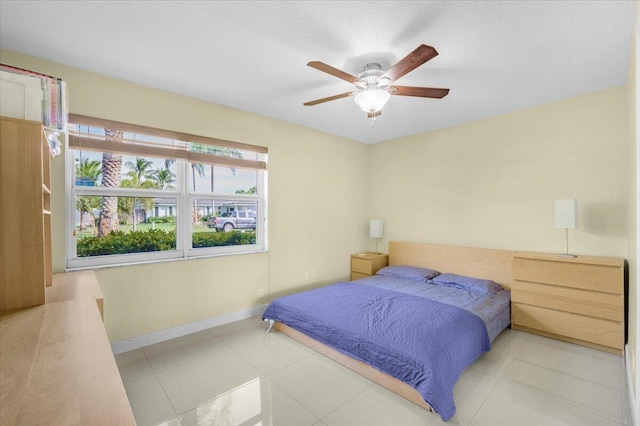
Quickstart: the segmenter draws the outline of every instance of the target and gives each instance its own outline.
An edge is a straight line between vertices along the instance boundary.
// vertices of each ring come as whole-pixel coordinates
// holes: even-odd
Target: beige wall
[[[269,252],[265,253],[102,269],[97,273],[105,298],[105,322],[109,338],[115,341],[248,308],[268,302],[258,299],[258,289],[265,289],[268,294],[276,295],[347,278],[349,273],[349,254],[366,249],[368,242],[368,146],[359,143],[261,116],[110,78],[8,51],[0,51],[0,62],[55,75],[69,84],[69,110],[74,113],[266,146],[270,152],[268,179],[269,203]],[[64,270],[64,160],[61,155],[53,163],[52,184],[54,268],[58,272]],[[317,277],[304,281],[304,270],[317,270]]]
[[[564,232],[554,227],[554,199],[579,198],[580,229],[570,231],[570,251],[574,253],[626,257],[628,236],[626,222],[629,121],[626,88],[621,87],[455,127],[372,145],[372,215],[385,220],[384,246],[390,240],[403,240],[506,249],[560,252],[566,250]]]
[[[638,105],[639,101],[637,81],[640,70],[637,65],[638,57],[638,11],[640,7],[640,2],[636,1],[635,20],[636,24],[630,56],[630,62],[627,87],[628,91],[629,137],[629,152],[628,197],[629,201],[628,220],[628,251],[629,273],[629,310],[628,345],[629,355],[635,357],[635,361],[630,364],[638,366],[637,338],[638,326],[637,322],[638,294],[637,288],[638,276],[637,230],[638,204],[638,177],[637,170],[639,165],[637,147],[638,136],[637,132],[638,126]],[[637,397],[637,372],[632,372],[631,379],[635,394]],[[639,404],[636,399],[635,404]]]

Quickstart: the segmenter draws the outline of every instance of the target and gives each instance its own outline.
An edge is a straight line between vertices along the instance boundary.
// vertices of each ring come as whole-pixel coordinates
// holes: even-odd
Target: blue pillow
[[[482,295],[486,295],[492,297],[499,291],[504,290],[501,286],[493,281],[464,276],[450,273],[443,273],[430,280],[430,283],[447,286],[451,286],[472,292]]]
[[[376,275],[394,277],[420,281],[427,281],[439,275],[439,271],[414,266],[402,265],[394,265],[385,267],[377,271]]]

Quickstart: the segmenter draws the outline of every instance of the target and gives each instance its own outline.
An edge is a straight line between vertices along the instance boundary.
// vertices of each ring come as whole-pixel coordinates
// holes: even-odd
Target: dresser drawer
[[[369,275],[373,275],[380,269],[388,265],[388,255],[376,253],[363,253],[359,254],[351,255],[351,272]]]
[[[624,345],[624,327],[622,323],[580,315],[568,312],[563,312],[536,306],[525,305],[518,303],[512,303],[512,321],[515,328],[519,325],[532,329],[563,336],[621,350]]]
[[[605,293],[529,282],[514,281],[512,285],[512,292],[511,297],[512,301],[564,311],[621,322],[624,322],[624,299],[622,295],[618,294]]]
[[[355,272],[351,272],[350,279],[351,281],[363,278],[366,278],[372,276],[369,274],[364,274]]]
[[[541,283],[610,293],[623,294],[624,290],[624,272],[622,267],[571,262],[554,261],[514,257],[512,264],[512,276],[513,280]]]
[[[372,260],[370,259],[351,257],[351,271],[363,274],[372,275]]]

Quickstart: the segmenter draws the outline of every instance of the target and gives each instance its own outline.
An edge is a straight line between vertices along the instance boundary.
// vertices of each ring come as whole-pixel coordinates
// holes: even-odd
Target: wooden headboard
[[[407,265],[418,266],[437,270],[443,273],[447,272],[484,279],[489,279],[494,281],[506,288],[510,289],[512,281],[511,274],[511,261],[516,251],[463,247],[392,241],[389,245],[389,265]]]

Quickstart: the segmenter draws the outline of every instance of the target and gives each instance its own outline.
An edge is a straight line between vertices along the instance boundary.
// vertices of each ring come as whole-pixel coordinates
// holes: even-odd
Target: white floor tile
[[[454,399],[456,406],[456,416],[467,421],[471,420],[497,384],[499,380],[494,377],[472,370],[467,369],[461,376],[454,388]]]
[[[115,355],[115,359],[123,382],[132,381],[155,374],[142,349],[135,350],[122,353]]]
[[[528,342],[537,342],[550,347],[555,347],[570,353],[591,357],[599,360],[613,362],[618,362],[621,358],[621,356],[606,352],[575,344],[541,336],[532,334],[529,334]]]
[[[151,375],[137,380],[125,383],[125,388],[136,422],[138,426],[154,425],[176,417],[177,414],[166,395],[160,383],[155,375]]]
[[[225,343],[208,330],[205,330],[177,338],[144,347],[143,350],[153,369],[159,371],[229,348]]]
[[[261,338],[265,333],[268,327],[268,323],[262,321],[260,317],[257,316],[210,329],[213,333],[227,344],[231,346],[235,346],[239,344],[245,343],[251,340]]]
[[[517,359],[538,365],[574,376],[583,378],[617,390],[621,389],[622,379],[620,372],[620,361],[623,357],[569,343],[548,339],[541,339],[537,337],[526,343],[521,351],[516,355]]]
[[[263,333],[261,337],[233,347],[233,350],[239,354],[252,365],[257,369],[264,374],[269,374],[312,355],[316,353],[304,345],[277,332],[271,332],[267,334]]]
[[[320,419],[366,389],[372,382],[321,355],[313,355],[285,368],[279,370],[268,377],[295,399],[301,403],[310,411]]]
[[[157,424],[154,426],[183,426],[182,422],[181,422],[179,417],[174,417],[176,418],[173,418]]]
[[[223,350],[156,373],[177,413],[182,414],[208,401],[260,377],[260,373],[234,352],[230,350]]]
[[[518,360],[515,360],[504,376],[504,380],[518,383],[548,394],[560,401],[599,413],[602,417],[607,417],[616,422],[621,422],[621,393],[619,389],[612,389],[594,382],[565,374],[561,372]]]
[[[225,425],[225,426],[244,425],[279,426],[311,426],[318,422],[318,418],[312,414],[268,379],[263,377],[249,383],[213,400],[201,405],[195,409],[187,412],[180,417],[184,426]]]
[[[349,426],[356,425],[379,426],[395,426],[399,425],[406,426],[441,425],[467,425],[468,423],[455,416],[448,422],[444,422],[436,414],[429,412],[413,403],[378,385],[374,384],[363,392],[323,418],[324,422],[329,426]]]
[[[118,355],[116,359],[138,425],[158,424],[166,426],[199,425],[306,425],[310,426],[361,425],[443,425],[438,416],[434,415],[279,333],[264,334],[268,326],[258,316],[245,320]],[[464,372],[453,390],[458,412],[448,424],[471,426],[579,425],[584,426],[631,425],[631,420],[626,381],[626,369],[623,358],[584,347],[507,329],[493,342],[492,349]]]
[[[471,421],[472,426],[556,426],[619,426],[619,423],[600,416],[583,408],[564,403],[560,399],[517,383],[505,382],[499,383]]]

